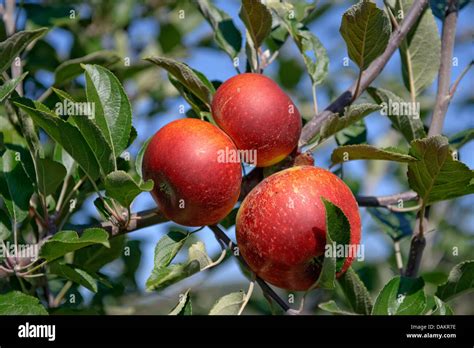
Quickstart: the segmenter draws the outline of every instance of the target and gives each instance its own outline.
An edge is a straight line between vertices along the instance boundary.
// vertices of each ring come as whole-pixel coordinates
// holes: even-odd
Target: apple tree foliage
[[[411,7],[413,0],[388,0],[383,9],[368,0],[353,4],[324,2],[235,0],[238,10],[232,17],[210,0],[139,3],[132,1],[89,3],[84,14],[74,5],[21,4],[16,9],[23,19],[11,33],[6,15],[0,21],[0,237],[3,251],[0,255],[0,314],[84,314],[145,313],[179,315],[204,314],[283,313],[267,293],[264,297],[241,282],[232,283],[227,295],[220,286],[189,282],[198,274],[216,272],[238,253],[238,246],[227,250],[224,242],[222,253],[209,255],[200,235],[212,232],[206,227],[196,232],[173,224],[156,244],[152,272],[142,285],[136,276],[142,256],[143,241],[129,238],[128,234],[142,227],[141,221],[164,222],[133,209],[134,198],[153,189],[153,182],[141,179],[141,161],[147,142],[133,126],[148,121],[158,113],[179,113],[213,122],[209,104],[220,83],[205,76],[213,69],[209,65],[199,71],[184,62],[200,49],[219,51],[228,62],[229,75],[247,71],[267,73],[295,98],[305,122],[316,116],[318,94],[334,100],[340,90],[342,76],[357,80],[381,58]],[[473,128],[464,127],[462,133],[428,135],[430,115],[434,107],[435,93],[430,89],[439,74],[443,48],[438,26],[446,15],[447,0],[432,0],[398,47],[400,58],[397,74],[384,73],[341,111],[330,114],[306,147],[347,182],[356,195],[369,181],[388,180],[401,189],[414,191],[416,201],[375,207],[361,205],[363,232],[396,248],[378,261],[369,257],[380,253],[365,247],[365,261],[355,263],[342,277],[335,276],[345,257],[321,257],[321,273],[312,290],[303,295],[276,290],[294,311],[299,305],[290,299],[306,297],[305,313],[447,315],[463,308],[473,314],[472,295],[457,296],[472,291],[474,278],[472,214],[472,195],[467,207],[456,199],[474,192],[474,172],[459,158],[463,147],[473,139]],[[430,210],[430,216],[421,222],[428,240],[419,274],[410,277],[399,271],[398,257],[407,262],[411,235],[420,228],[419,215]],[[349,224],[343,212],[326,200],[327,244],[343,245],[348,242]],[[367,125],[377,113],[392,125],[381,143],[369,143]],[[337,12],[340,30],[332,33],[331,43],[319,39],[314,29],[328,14],[335,20]],[[422,104],[418,114],[406,117],[386,106],[410,102]],[[160,28],[149,41],[136,36],[132,29],[143,21]],[[71,44],[68,53],[58,52],[51,33],[57,31],[66,32]],[[366,178],[353,179],[346,161],[365,160]],[[220,223],[221,229],[230,231],[235,223],[236,208]],[[83,117],[74,106],[94,107],[94,117]],[[15,257],[11,246],[27,246],[32,253]],[[154,304],[144,309],[136,299],[142,296],[152,296]],[[187,105],[183,112],[170,107],[168,100],[180,100]],[[452,100],[458,109],[472,105],[472,99]],[[187,36],[203,28],[208,31],[195,42]],[[80,225],[70,220],[78,211],[86,221]],[[253,282],[254,276],[242,265],[243,275]],[[456,122],[456,115],[448,113],[445,122]],[[144,99],[150,106],[144,110],[139,105]],[[141,288],[158,295],[143,294]],[[336,43],[345,50],[332,49]],[[460,10],[468,1],[459,1]]]

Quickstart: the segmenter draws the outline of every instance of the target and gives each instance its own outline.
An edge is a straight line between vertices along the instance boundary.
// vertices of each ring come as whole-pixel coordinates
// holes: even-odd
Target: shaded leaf
[[[333,164],[341,163],[346,161],[355,160],[384,160],[400,162],[404,163],[417,161],[417,159],[407,154],[402,154],[397,148],[388,148],[382,149],[366,144],[359,144],[357,145],[348,145],[339,147],[334,150],[331,156],[331,160]]]
[[[361,70],[365,70],[370,64],[374,60],[384,52],[391,34],[391,26],[387,14],[382,10],[377,8],[376,4],[368,1],[362,1],[349,8],[343,15],[340,30],[342,36],[346,43],[348,50],[349,58],[355,62]]]
[[[178,80],[182,84],[187,88],[197,97],[203,102],[209,106],[212,93],[211,89],[207,83],[202,81],[200,77],[199,77],[194,70],[184,63],[176,61],[172,59],[163,57],[150,57],[145,59],[146,60],[159,66],[166,70]]]
[[[267,7],[258,0],[242,0],[242,5],[240,10],[239,15],[246,27],[253,44],[252,46],[256,49],[261,46],[266,37],[268,36],[271,30],[272,21],[272,17],[270,12]]]
[[[0,103],[2,103],[15,89],[20,82],[25,78],[28,73],[27,71],[20,76],[16,78],[8,80],[1,86],[0,87]]]
[[[361,120],[356,122],[348,127],[336,133],[335,137],[336,141],[339,146],[348,145],[362,144],[367,142],[367,129],[364,120]]]
[[[197,0],[197,4],[200,11],[204,17],[210,24],[212,26],[217,44],[223,50],[233,59],[238,56],[242,46],[242,35],[233,22],[231,17],[226,13],[212,4],[212,2],[208,0]]]
[[[16,57],[32,42],[37,39],[41,37],[47,32],[48,28],[38,28],[40,29],[26,31],[22,31],[15,33],[7,39],[0,43],[0,74],[4,72],[11,64]]]
[[[106,176],[104,186],[105,184],[106,193],[108,196],[116,200],[125,207],[129,207],[137,195],[143,192],[147,192],[153,190],[153,181],[149,180],[145,182],[138,183],[127,173],[121,170],[112,172]]]
[[[30,205],[29,202],[33,192],[33,187],[22,165],[23,160],[19,152],[16,152],[9,149],[3,153],[2,160],[0,163],[0,193],[3,198],[4,203],[10,216],[14,223],[18,223],[22,221],[27,217]]]
[[[329,289],[334,289],[335,285],[336,273],[340,271],[345,261],[345,257],[337,257],[336,249],[338,245],[349,245],[350,241],[350,226],[347,218],[340,208],[324,198],[322,196],[321,199],[324,204],[326,212],[326,242],[325,253],[321,268],[320,274],[315,284],[320,288]],[[330,251],[328,254],[328,248]]]
[[[53,262],[50,266],[49,270],[50,274],[54,274],[71,281],[75,283],[83,286],[89,290],[96,293],[98,290],[96,276],[93,275],[76,266],[64,263],[65,262]]]
[[[454,159],[446,137],[440,136],[434,136],[418,140],[411,141],[410,155],[418,159],[419,161],[409,163],[408,168],[408,181],[411,188],[418,193],[424,204],[428,205],[434,202],[442,200],[450,199],[469,194],[474,192],[474,172],[463,163]]]
[[[388,234],[394,241],[397,241],[404,237],[408,236],[412,234],[412,221],[410,221],[409,217],[406,213],[392,212],[379,208],[368,208],[367,210],[384,232]]]
[[[30,116],[37,125],[44,129],[47,134],[54,140],[60,144],[77,162],[86,173],[94,180],[98,178],[100,174],[100,168],[96,158],[92,150],[88,145],[78,128],[58,117],[51,112],[47,112],[44,105],[24,98],[14,100],[14,104],[30,115]]]
[[[373,306],[371,297],[365,285],[357,274],[350,266],[345,273],[340,277],[339,276],[338,281],[348,301],[355,313],[369,315],[372,311]]]
[[[153,137],[150,137],[142,144],[139,151],[138,152],[135,162],[135,167],[136,171],[139,176],[139,177],[143,179],[142,168],[143,157],[145,153],[147,147],[152,138]]]
[[[451,270],[447,282],[439,286],[436,292],[436,296],[438,296],[440,300],[446,301],[450,300],[459,295],[466,292],[471,292],[474,287],[474,261],[470,260],[471,261],[465,261],[458,264]]]
[[[473,140],[474,138],[474,129],[470,128],[459,132],[455,134],[449,138],[449,143],[454,149],[458,149],[460,148],[467,143]]]
[[[61,163],[45,158],[38,158],[36,162],[37,162],[38,174],[38,187],[40,191],[46,196],[54,193],[59,185],[62,183],[66,175],[66,169]]]
[[[431,85],[438,74],[440,64],[441,42],[436,23],[429,7],[426,7],[423,13],[402,42],[399,49],[402,62],[402,74],[405,85],[408,91],[412,90],[411,85],[413,85],[415,95],[419,95],[424,89]],[[401,13],[404,18],[412,6],[415,0],[401,0],[396,2],[395,13]]]
[[[430,0],[429,3],[433,13],[436,17],[443,20],[449,3],[449,0]],[[458,1],[459,5],[458,4],[460,10],[467,5],[471,1],[467,0],[460,0]]]
[[[59,85],[72,79],[82,74],[83,70],[80,64],[96,64],[101,66],[106,67],[110,66],[120,61],[120,57],[116,52],[106,51],[98,51],[78,58],[67,60],[63,62],[56,68],[55,73],[55,80],[54,85]]]
[[[85,230],[79,238],[79,236],[76,231],[62,231],[56,234],[43,245],[40,252],[40,256],[48,261],[51,261],[65,255],[70,252],[75,251],[93,244],[101,244],[109,248],[108,234],[105,230],[98,228],[90,228]]]
[[[109,240],[110,248],[102,244],[94,244],[76,251],[74,255],[74,262],[89,272],[97,272],[105,265],[119,258],[124,253],[125,240],[125,236],[119,235]]]
[[[367,91],[377,104],[381,104],[382,107],[381,114],[387,115],[391,122],[394,128],[401,132],[407,141],[411,142],[412,140],[426,137],[426,135],[423,124],[419,115],[405,115],[401,113],[400,105],[405,105],[400,103],[406,103],[403,99],[392,92],[381,88],[368,87]]]
[[[80,131],[89,146],[93,152],[97,161],[101,168],[102,172],[102,176],[104,176],[111,172],[116,166],[116,160],[111,146],[107,141],[103,132],[93,120],[93,117],[81,115],[69,115],[69,122],[75,125]],[[77,103],[70,95],[63,91],[55,88],[52,89],[55,93],[63,102],[69,104],[64,104],[63,108],[66,109],[70,103]]]
[[[299,26],[297,22],[288,20],[287,21],[290,33],[298,48],[303,57],[308,73],[313,84],[321,84],[325,79],[327,75],[329,67],[329,60],[326,49],[318,38],[305,27]],[[312,52],[312,54],[308,54],[308,52]],[[315,60],[312,57],[314,54]]]
[[[352,105],[346,109],[343,116],[339,116],[339,115],[335,113],[328,117],[328,119],[322,124],[321,129],[319,136],[319,143],[331,136],[355,123],[362,119],[366,116],[382,108],[378,105],[369,103],[358,104]]]

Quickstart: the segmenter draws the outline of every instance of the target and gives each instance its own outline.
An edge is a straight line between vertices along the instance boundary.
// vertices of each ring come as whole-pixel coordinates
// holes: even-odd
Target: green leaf
[[[325,253],[320,274],[316,283],[318,287],[326,289],[334,289],[335,285],[336,273],[340,271],[345,261],[345,257],[336,257],[337,254],[336,249],[339,245],[344,246],[349,245],[350,241],[350,226],[347,218],[340,208],[324,198],[322,196],[321,199],[324,204],[326,212],[326,242]]]
[[[423,289],[424,287],[424,282],[422,278],[412,278],[396,276],[389,281],[380,292],[375,302],[372,312],[373,315],[417,315],[422,314],[426,306],[426,297]]]
[[[135,162],[135,167],[136,171],[139,176],[139,177],[143,179],[142,167],[143,157],[147,148],[148,145],[152,138],[153,137],[150,137],[142,144],[140,149],[138,152]]]
[[[102,169],[102,176],[104,176],[111,172],[116,166],[116,160],[110,144],[107,141],[102,131],[92,119],[92,118],[82,115],[70,115],[69,121],[77,127],[93,152],[97,161]],[[64,103],[77,103],[74,99],[64,91],[54,88],[52,89]],[[63,104],[63,109],[65,109],[71,104]]]
[[[163,57],[150,57],[145,59],[146,60],[157,65],[162,68],[166,70],[203,102],[209,106],[212,94],[212,90],[206,82],[203,82],[202,77],[200,78],[197,73],[186,64],[181,62],[176,61],[172,59]]]
[[[30,115],[30,116],[37,125],[44,129],[47,134],[54,140],[60,144],[76,161],[87,174],[95,181],[100,175],[100,168],[96,158],[92,150],[88,145],[78,128],[58,117],[51,112],[44,111],[46,107],[43,104],[24,98],[14,100],[14,104]]]
[[[12,62],[30,43],[44,35],[48,29],[46,28],[41,28],[34,30],[17,32],[11,36],[6,40],[0,43],[0,74],[4,72],[11,64]]]
[[[20,76],[16,78],[7,81],[1,86],[0,87],[0,103],[2,103],[15,89],[20,82],[25,78],[28,73],[27,71]]]
[[[80,64],[95,64],[106,67],[110,66],[120,61],[120,56],[116,52],[106,51],[98,51],[81,57],[65,61],[58,66],[55,71],[55,80],[54,85],[57,86],[74,78],[82,74],[83,70]]]
[[[200,241],[197,242],[191,245],[188,251],[189,256],[189,260],[193,260],[191,261],[197,260],[200,266],[201,271],[203,269],[212,263],[212,259],[208,256],[204,243]]]
[[[0,209],[0,241],[4,241],[10,237],[11,233],[11,222],[7,213],[2,209]],[[0,255],[0,262],[3,258],[3,256],[1,252]]]
[[[450,137],[449,140],[450,145],[455,149],[459,149],[460,148],[467,143],[473,140],[474,138],[474,129],[470,128],[459,132]]]
[[[45,308],[41,305],[37,297],[30,296],[18,291],[12,291],[5,294],[0,294],[0,315],[49,315]]]
[[[382,106],[381,114],[387,115],[391,122],[394,128],[401,132],[407,141],[411,142],[412,140],[426,137],[424,127],[419,115],[405,115],[399,107],[406,103],[403,99],[392,92],[381,88],[368,87],[367,91],[374,101]]]
[[[143,192],[150,192],[153,188],[153,181],[149,180],[145,182],[137,183],[135,181],[129,174],[123,171],[119,170],[120,171],[115,171],[107,175],[105,179],[105,184],[106,194],[110,197],[116,200],[125,207],[129,207],[137,195]]]
[[[10,216],[14,223],[20,223],[28,216],[30,199],[33,193],[33,187],[22,165],[23,160],[19,153],[8,149],[3,153],[0,169],[0,193],[3,198],[5,205]]]
[[[201,13],[213,28],[215,39],[219,47],[223,50],[233,59],[238,56],[242,46],[242,35],[233,22],[231,17],[226,13],[212,4],[212,2],[208,0],[197,0],[197,5]]]
[[[435,304],[435,307],[432,312],[431,315],[454,315],[454,313],[452,309],[448,304],[444,302],[436,296],[433,296]]]
[[[75,283],[83,286],[89,290],[95,293],[98,291],[97,281],[95,276],[76,266],[64,263],[65,262],[53,262],[50,266],[49,270],[51,274],[54,274],[71,281]]]
[[[169,264],[181,247],[184,242],[179,235],[175,235],[172,237],[177,239],[177,241],[166,238],[162,241],[165,246],[158,248],[158,244],[155,253],[155,267],[152,272],[146,283],[147,290],[156,290],[164,288],[194,274],[202,270],[212,262],[212,261],[207,254],[204,244],[200,241],[192,245],[191,246],[188,251],[188,260],[181,264]]]
[[[198,115],[203,111],[208,111],[210,110],[208,105],[200,100],[199,98],[194,95],[192,91],[175,78],[170,74],[168,74],[168,78],[170,82],[176,89],[179,93],[186,101]]]
[[[342,289],[346,297],[354,312],[360,314],[369,315],[372,311],[373,306],[371,297],[365,285],[357,274],[350,266],[347,271],[340,277],[339,276],[338,282]]]
[[[391,26],[387,14],[382,10],[377,8],[376,4],[368,1],[363,1],[354,5],[345,12],[343,16],[340,28],[340,32],[347,45],[349,58],[357,64],[361,70],[365,70],[370,64],[374,60],[384,52],[391,34]]]
[[[158,242],[155,248],[154,265],[155,268],[160,268],[168,266],[182,247],[190,235],[189,233],[179,230],[172,230],[161,238]]]
[[[451,270],[447,281],[443,284],[438,287],[436,294],[441,300],[446,301],[450,300],[457,296],[467,292],[471,292],[474,287],[474,261],[470,260],[469,261],[465,261],[458,264]]]
[[[313,85],[321,84],[325,79],[327,75],[329,67],[329,60],[326,49],[318,38],[305,27],[301,27],[297,22],[288,20],[286,19],[286,21],[290,34],[295,42],[302,56]],[[314,61],[311,55],[306,52],[311,52],[315,57]]]
[[[239,208],[234,208],[224,219],[219,222],[220,223],[218,224],[227,229],[236,224],[236,219]]]
[[[342,117],[335,113],[329,116],[327,120],[322,124],[320,133],[319,138],[319,143],[342,130],[359,121],[368,115],[382,108],[378,105],[369,103],[363,103],[361,104],[357,104],[347,107]]]
[[[367,142],[367,129],[364,120],[361,120],[356,122],[348,127],[336,133],[335,138],[336,141],[339,146],[348,145],[353,145],[365,143]]]
[[[126,149],[130,135],[131,130],[132,116],[131,106],[127,96],[120,82],[114,74],[105,68],[98,65],[82,65],[85,70],[87,101],[95,104],[95,122],[101,130],[112,149],[113,157],[116,158]]]
[[[108,234],[105,230],[98,228],[91,228],[84,230],[80,238],[76,231],[62,231],[56,234],[43,245],[40,252],[40,256],[48,261],[51,261],[65,255],[70,252],[75,251],[94,244],[101,244],[107,247],[111,247],[108,240]]]
[[[250,37],[252,41],[253,47],[257,50],[262,44],[265,39],[269,34],[271,30],[272,21],[272,17],[270,12],[267,7],[258,0],[242,0],[242,5],[240,10],[239,15],[246,27]]]
[[[92,272],[96,272],[109,263],[119,258],[123,254],[125,245],[125,236],[121,235],[110,239],[109,241],[110,247],[107,247],[101,244],[97,244],[91,245],[76,251],[74,255],[74,262],[79,265],[90,273]]]
[[[392,240],[397,241],[404,237],[412,234],[412,222],[406,213],[391,212],[386,209],[376,208],[368,208],[367,210],[372,217],[386,234],[390,236]]]
[[[335,301],[331,300],[323,303],[319,303],[318,307],[323,310],[334,314],[345,315],[353,315],[357,313],[355,313],[343,310],[339,307]]]
[[[408,168],[408,181],[411,188],[418,193],[424,204],[428,205],[434,202],[458,197],[472,193],[474,193],[474,172],[467,167],[464,163],[453,159],[452,151],[449,146],[447,138],[440,136],[434,136],[425,139],[415,140],[411,142],[410,155],[418,159],[419,161],[409,163]]]
[[[146,289],[149,291],[162,289],[194,274],[200,271],[200,266],[197,260],[190,261],[192,262],[181,264],[173,264],[163,268],[157,268],[153,269],[152,273],[146,282]]]
[[[239,311],[245,300],[246,294],[242,290],[238,292],[234,292],[226,295],[218,299],[218,301],[214,304],[209,313],[209,315],[238,315]]]
[[[402,64],[402,74],[405,85],[409,92],[412,90],[411,85],[413,85],[413,94],[418,95],[426,88],[431,85],[434,80],[437,76],[440,64],[441,42],[436,23],[432,13],[428,6],[421,16],[402,42],[400,46],[400,53]],[[399,13],[404,17],[413,4],[414,0],[401,0],[396,2],[395,13]]]
[[[444,19],[447,7],[448,7],[449,1],[450,0],[430,0],[429,3],[433,13],[436,17],[442,20]],[[459,5],[459,10],[460,10],[468,4],[470,3],[470,0],[460,0],[458,1]]]
[[[174,308],[168,315],[192,315],[192,307],[191,298],[189,293],[191,289],[188,289],[184,294],[180,295],[180,298],[178,303]]]
[[[46,196],[54,193],[59,185],[62,183],[66,175],[66,168],[62,164],[46,158],[38,158],[36,162],[37,162],[38,174],[38,187],[40,191]]]
[[[368,144],[360,144],[356,145],[348,145],[339,147],[334,150],[331,156],[332,165],[347,161],[354,160],[383,160],[400,162],[404,163],[417,161],[417,159],[409,155],[401,153],[395,148],[390,148],[380,149]]]

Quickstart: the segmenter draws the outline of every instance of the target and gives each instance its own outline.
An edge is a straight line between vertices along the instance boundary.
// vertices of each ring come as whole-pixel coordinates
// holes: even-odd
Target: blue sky
[[[311,31],[318,36],[327,49],[331,61],[328,79],[337,79],[337,88],[341,92],[352,84],[356,69],[355,64],[342,68],[342,60],[347,54],[344,42],[339,33],[339,27],[342,14],[350,5],[350,1],[342,1],[327,14],[310,26]],[[206,48],[194,48],[186,60],[189,65],[202,72],[211,80],[225,80],[236,74],[230,60],[225,53]],[[169,107],[166,113],[156,115],[152,118],[144,119],[143,114],[149,106],[146,101],[134,106],[134,126],[138,129],[139,138],[130,150],[133,157],[143,141],[168,122],[179,117],[178,105],[184,103],[181,99],[168,102]],[[455,101],[473,93],[474,87],[473,68],[460,85],[447,115],[444,131],[448,136],[466,128],[474,126],[473,107],[458,107]],[[138,282],[142,288],[153,267],[153,252],[155,244],[170,224],[164,224],[144,229],[130,234],[130,239],[142,239],[142,259],[138,274]],[[363,228],[363,241],[367,254],[367,262],[384,259],[391,251],[391,246],[388,239],[380,233],[367,233]],[[369,144],[379,144],[390,127],[390,123],[386,118],[374,113],[366,119]],[[160,27],[153,18],[133,23],[129,29],[130,37],[138,38],[145,43],[156,39]],[[241,274],[236,263],[233,259],[212,275],[206,282],[223,282],[240,279],[244,282],[245,278]],[[64,30],[55,29],[48,34],[47,40],[56,47],[60,56],[67,58],[71,44],[71,39]],[[472,44],[456,45],[454,55],[458,57],[459,65],[453,68],[452,79],[456,78],[472,58],[474,53]],[[385,178],[369,189],[371,191],[362,193],[378,195],[396,193],[402,189],[392,180]],[[363,161],[355,161],[345,164],[344,172],[346,176],[362,181],[366,174],[367,163]],[[238,17],[240,2],[236,0],[230,1],[219,0],[215,3],[230,15],[238,27],[243,31],[243,25]],[[329,158],[335,143],[330,142],[317,151],[316,165],[328,168]],[[471,19],[473,5],[460,12],[458,32],[462,32],[472,28]],[[205,229],[197,234],[205,243],[210,254],[215,254],[220,250],[210,231]],[[396,52],[385,68],[383,74],[399,76],[401,82],[400,56]],[[204,21],[198,29],[186,35],[185,42],[191,45],[212,29]],[[474,168],[474,143],[472,142],[461,150],[460,157],[470,168]],[[134,212],[155,206],[149,194],[143,194],[138,197],[133,206]],[[310,80],[306,76],[300,81],[298,91],[309,100],[311,96]],[[330,101],[323,84],[318,93],[318,100],[320,107],[328,105]],[[281,55],[298,55],[295,45],[290,41],[284,45]],[[52,76],[44,71],[40,76],[46,84],[52,84]],[[436,81],[427,92],[427,96],[434,99]],[[86,204],[88,212],[96,215],[91,199]],[[362,222],[365,226],[370,222],[367,214],[362,210]],[[474,200],[471,196],[462,199],[463,204],[473,205]],[[276,66],[272,66],[264,72],[270,76],[276,73]],[[73,216],[76,222],[83,220],[84,215],[80,213]],[[474,217],[467,228],[473,233]],[[235,241],[234,230],[228,231]],[[196,276],[191,281],[196,281]]]

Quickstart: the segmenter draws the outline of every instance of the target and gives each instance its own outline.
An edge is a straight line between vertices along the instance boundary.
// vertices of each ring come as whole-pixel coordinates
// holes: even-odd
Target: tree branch
[[[130,218],[130,223],[125,227],[121,227],[114,224],[110,221],[106,221],[98,224],[89,225],[75,226],[74,230],[76,230],[80,235],[86,228],[101,228],[107,231],[110,235],[112,237],[128,233],[144,228],[168,221],[168,219],[160,212],[158,208],[153,208],[136,213],[132,214]]]
[[[450,0],[444,18],[442,29],[441,54],[441,61],[439,70],[437,95],[431,123],[428,136],[433,136],[439,134],[441,134],[445,117],[451,97],[450,96],[450,86],[452,62],[453,51],[455,39],[456,28],[458,13],[458,0]]]
[[[368,87],[382,71],[388,61],[399,46],[407,34],[415,24],[427,5],[428,0],[415,1],[413,5],[398,28],[393,33],[383,54],[370,64],[370,66],[363,72],[357,93],[355,92],[357,88],[357,81],[349,89],[344,92],[322,112],[311,119],[303,128],[300,138],[299,146],[301,147],[307,144],[309,140],[315,136],[320,130],[322,125],[332,113],[340,113]]]
[[[359,205],[359,206],[370,207],[386,207],[392,205],[396,205],[401,200],[404,202],[409,201],[413,201],[418,199],[417,193],[413,191],[406,191],[398,194],[383,196],[356,196],[356,199]]]
[[[450,0],[446,10],[442,28],[441,57],[441,62],[439,71],[437,97],[428,136],[432,136],[441,134],[445,117],[451,97],[450,94],[450,87],[452,58],[458,13],[458,0]],[[408,277],[416,277],[418,272],[426,242],[423,231],[423,226],[428,223],[429,209],[425,209],[424,203],[419,213],[410,246],[409,257],[405,274]]]
[[[209,227],[214,233],[216,237],[226,245],[228,245],[234,256],[236,256],[243,266],[250,270],[250,269],[243,258],[240,253],[235,254],[234,252],[237,246],[227,235],[227,234],[216,225],[211,225],[207,227]],[[265,281],[258,277],[256,277],[256,280],[259,285],[264,293],[270,297],[286,312],[287,312],[291,309],[287,303],[268,285]]]

